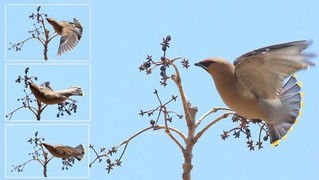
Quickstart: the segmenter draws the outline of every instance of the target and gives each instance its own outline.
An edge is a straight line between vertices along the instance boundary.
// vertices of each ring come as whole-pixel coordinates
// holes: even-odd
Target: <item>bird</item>
[[[42,143],[43,146],[55,157],[59,158],[68,159],[72,157],[76,158],[79,161],[83,158],[85,153],[82,144],[79,145],[75,147],[66,146],[62,145],[56,145],[54,146],[46,143]]]
[[[266,122],[271,145],[276,146],[279,144],[281,139],[285,137],[292,126],[296,121],[300,114],[302,103],[302,98],[301,85],[297,80],[295,76],[296,72],[316,65],[311,59],[317,56],[316,54],[303,52],[311,43],[311,41],[303,40],[285,43],[278,44],[254,50],[244,54],[236,59],[233,64],[222,58],[208,58],[194,64],[204,69],[211,75],[217,90],[223,101],[229,108],[241,116],[248,119],[258,119]]]
[[[83,28],[80,23],[76,18],[73,18],[73,22],[62,21],[58,21],[52,18],[46,18],[48,22],[48,23],[52,25],[56,33],[61,36],[60,40],[60,44],[58,50],[58,54],[59,56],[68,51],[72,49],[77,45],[81,38],[83,32]]]
[[[50,83],[48,82],[46,82],[42,84],[39,86],[34,83],[29,81],[28,84],[32,93],[33,93],[37,100],[45,104],[47,104],[49,105],[61,103],[68,99],[74,101],[76,100],[71,99],[70,96],[84,96],[83,91],[81,87],[75,86],[66,89],[60,90],[54,90],[50,87]]]

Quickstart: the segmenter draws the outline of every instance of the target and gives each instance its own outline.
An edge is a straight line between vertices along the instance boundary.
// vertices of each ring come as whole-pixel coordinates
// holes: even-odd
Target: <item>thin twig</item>
[[[230,115],[235,113],[226,113],[221,116],[217,118],[204,127],[201,131],[196,134],[194,138],[195,142],[207,131],[210,127],[219,121],[228,117]]]
[[[139,131],[125,140],[117,146],[114,147],[115,151],[116,150],[122,146],[125,145],[125,147],[121,154],[120,158],[122,158],[130,141],[137,137],[138,136],[149,130],[167,130],[167,128],[171,131],[176,133],[177,134],[185,141],[186,141],[186,138],[184,134],[180,131],[175,128],[171,127],[167,127],[162,125],[154,125],[156,126],[151,126],[143,129]],[[95,154],[96,155],[95,159],[89,164],[90,168],[94,162],[102,158],[103,157],[109,157],[110,154],[114,152],[113,151],[109,151],[105,153],[101,154],[100,154],[93,148],[91,148]]]
[[[164,116],[165,121],[164,119],[165,125],[165,131],[168,136],[176,143],[183,153],[185,150],[185,149],[181,144],[171,133],[169,129],[169,127],[167,121],[168,121],[167,118],[167,113],[164,113],[165,118]],[[166,107],[164,107],[165,109],[166,111]],[[186,141],[185,142],[186,144]]]
[[[206,112],[203,116],[198,119],[200,120],[197,120],[195,124],[196,125],[196,129],[204,119],[211,114],[221,110],[232,111],[231,109],[227,108],[212,108],[210,111]]]

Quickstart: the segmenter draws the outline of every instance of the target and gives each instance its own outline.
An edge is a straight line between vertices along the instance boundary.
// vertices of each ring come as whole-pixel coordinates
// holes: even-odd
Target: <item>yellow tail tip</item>
[[[302,116],[302,112],[300,110],[297,118],[300,118]]]
[[[288,131],[288,132],[292,132],[294,129],[295,128],[291,127],[290,128]],[[284,139],[287,135],[287,134],[283,137]]]
[[[274,147],[275,147],[279,145],[281,141],[282,140],[286,140],[288,136],[288,133],[294,130],[293,126],[292,128],[291,126],[289,130],[288,130],[286,135],[285,135],[281,138],[277,140],[270,144]],[[295,123],[297,122],[296,120]]]
[[[304,102],[302,100],[300,103],[300,107],[303,108],[304,106]]]
[[[275,147],[279,145],[280,144],[280,140],[281,139],[277,140],[270,144],[273,146],[274,147]]]
[[[300,88],[301,87],[303,86],[303,82],[297,82],[297,84]]]

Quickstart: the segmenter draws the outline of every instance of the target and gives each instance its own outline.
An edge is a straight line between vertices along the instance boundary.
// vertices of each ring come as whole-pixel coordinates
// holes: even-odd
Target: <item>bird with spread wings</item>
[[[52,18],[47,18],[47,21],[51,24],[55,31],[55,32],[61,36],[60,42],[58,50],[58,55],[61,55],[66,52],[71,50],[77,45],[81,38],[83,32],[83,28],[79,21],[75,18],[73,18],[73,22],[61,21],[56,20]]]
[[[299,116],[302,105],[302,98],[301,87],[296,78],[292,75],[299,71],[315,65],[309,58],[314,58],[315,54],[302,52],[310,45],[309,41],[302,40],[265,47],[246,53],[235,60],[233,64],[222,58],[208,58],[195,64],[206,70],[213,78],[216,88],[225,104],[244,118],[264,120],[268,125],[271,144],[276,146],[283,137],[285,137],[288,131],[296,121]]]
[[[46,82],[42,84],[39,86],[32,82],[28,82],[28,84],[32,93],[33,93],[37,100],[45,104],[47,104],[49,105],[61,103],[68,99],[74,101],[76,100],[71,99],[70,96],[83,96],[83,91],[81,87],[75,86],[66,89],[60,90],[54,90],[50,87],[50,83],[48,82]]]

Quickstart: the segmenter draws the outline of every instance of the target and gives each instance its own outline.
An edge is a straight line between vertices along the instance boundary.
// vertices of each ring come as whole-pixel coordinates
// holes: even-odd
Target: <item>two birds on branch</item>
[[[302,107],[302,99],[301,86],[293,74],[299,71],[315,65],[310,59],[316,56],[315,54],[302,52],[310,45],[310,42],[304,41],[297,41],[266,47],[249,52],[237,58],[233,64],[222,58],[209,58],[195,64],[197,66],[201,67],[209,73],[212,77],[218,92],[226,105],[241,116],[248,119],[255,119],[264,120],[267,124],[269,129],[270,141],[272,145],[277,146],[279,142],[289,131],[300,115],[300,111]]]

